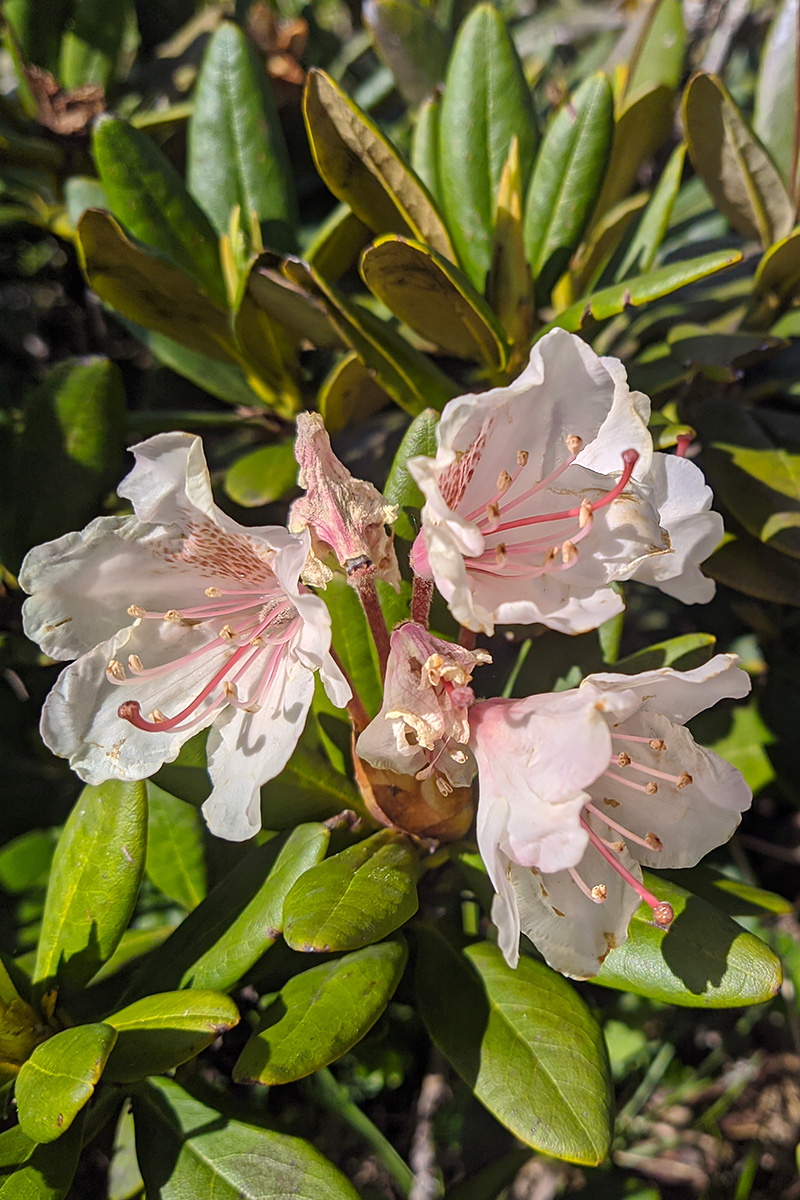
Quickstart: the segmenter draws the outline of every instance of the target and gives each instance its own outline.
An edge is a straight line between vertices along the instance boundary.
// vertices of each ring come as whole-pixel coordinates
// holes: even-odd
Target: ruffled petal
[[[662,714],[675,723],[683,724],[723,699],[741,699],[749,693],[751,686],[749,675],[738,666],[739,660],[735,654],[718,654],[701,666],[688,671],[677,671],[671,667],[630,675],[615,673],[596,673],[586,677],[580,687],[590,685],[607,694],[618,690],[637,693],[642,710]]]

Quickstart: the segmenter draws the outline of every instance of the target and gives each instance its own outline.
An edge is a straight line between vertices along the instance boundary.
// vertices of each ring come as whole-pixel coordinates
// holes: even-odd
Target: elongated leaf
[[[370,716],[374,716],[381,706],[383,687],[378,659],[367,621],[356,592],[342,576],[335,576],[326,587],[324,598],[332,619],[332,636],[347,673]]]
[[[122,0],[115,4],[109,4],[104,0],[77,0],[73,5],[70,24],[60,44],[58,79],[64,89],[74,89],[88,83],[107,85],[115,72],[128,16],[128,5]]]
[[[540,304],[545,304],[553,286],[566,269],[570,258],[579,242],[598,196],[610,153],[613,129],[613,99],[610,85],[605,75],[599,73],[587,79],[556,113],[547,130],[537,158],[528,193],[524,222],[526,254],[534,275]]]
[[[358,1200],[358,1195],[343,1175],[313,1147],[301,1139],[247,1125],[231,1119],[196,1100],[170,1079],[155,1079],[136,1093],[134,1104],[137,1155],[149,1200],[192,1200],[213,1196],[215,1200],[269,1200],[282,1194],[295,1200]]]
[[[255,507],[267,504],[279,499],[296,486],[297,477],[297,463],[294,457],[294,440],[276,442],[258,449],[240,458],[228,472],[225,479],[225,490],[233,501],[244,507]]]
[[[277,846],[270,843],[254,849],[231,874],[220,882],[146,963],[136,980],[133,990],[137,996],[154,988],[187,987],[224,991],[232,987],[274,942],[283,928],[284,899],[293,885],[307,869],[320,861],[327,847],[330,835],[327,827],[317,824],[298,825],[276,855]]]
[[[376,233],[395,232],[418,238],[452,260],[454,253],[447,230],[423,184],[361,109],[322,71],[315,69],[309,73],[304,98],[304,113],[312,150],[320,175],[337,198],[347,203],[358,218]]]
[[[424,498],[417,484],[408,471],[407,464],[409,459],[419,455],[436,456],[436,428],[439,415],[432,409],[425,409],[410,424],[399,447],[388,476],[383,494],[390,503],[396,504],[402,508],[420,509],[424,503]],[[406,513],[401,510],[394,528],[399,536],[411,541],[415,538],[417,530]]]
[[[777,242],[766,251],[756,269],[754,285],[755,296],[746,320],[747,327],[760,329],[769,327],[796,296],[800,290],[800,231],[796,230],[787,237]]]
[[[198,1054],[216,1038],[238,1023],[239,1013],[235,1003],[222,992],[192,989],[150,995],[107,1017],[105,1023],[117,1031],[117,1039],[106,1065],[105,1078],[115,1082],[134,1082],[153,1074],[160,1074],[177,1066]]]
[[[778,8],[763,45],[761,62],[756,83],[753,119],[753,129],[771,155],[789,189],[794,185],[790,178],[793,152],[796,76],[798,64],[798,0],[782,0]]]
[[[581,999],[566,980],[539,962],[523,957],[515,971],[507,967],[497,947],[487,943],[472,945],[461,955],[435,930],[424,928],[418,931],[417,998],[420,1012],[432,1038],[483,1104],[526,1145],[566,1160],[590,1165],[601,1161],[608,1151],[613,1127],[613,1092],[602,1033]]]
[[[506,362],[508,350],[503,330],[491,310],[466,277],[443,257],[420,243],[394,235],[385,235],[366,250],[361,260],[361,274],[370,290],[404,323],[443,349],[456,356],[485,363],[489,367],[502,368]]]
[[[306,338],[319,348],[340,347],[343,343],[328,319],[324,307],[318,299],[283,276],[278,269],[280,261],[271,254],[263,254],[253,263],[246,286],[246,294],[255,306],[280,323],[298,339]],[[328,278],[336,278],[320,268],[321,274]],[[359,245],[354,253],[354,259],[360,249]]]
[[[614,671],[633,674],[651,670],[659,670],[669,667],[680,670],[688,670],[701,665],[710,659],[714,651],[716,639],[713,635],[704,633],[692,633],[678,636],[649,646],[631,655],[616,661],[614,665]]]
[[[53,73],[57,73],[59,46],[72,5],[66,0],[56,0],[48,7],[47,20],[42,20],[42,9],[38,0],[8,0],[3,6],[3,17],[13,28],[25,62],[35,64]]]
[[[147,797],[144,783],[109,782],[84,788],[65,825],[53,859],[33,977],[40,994],[53,985],[68,991],[80,989],[112,954],[131,918],[144,868],[147,820]]]
[[[203,821],[197,809],[148,781],[147,787],[149,814],[147,851],[145,870],[151,881],[166,895],[188,910],[195,908],[206,895],[206,872],[203,844]]]
[[[352,810],[364,814],[364,808],[357,789],[349,776],[333,768],[314,727],[308,723],[289,763],[281,774],[262,788],[262,814],[265,827],[276,830],[291,829],[300,821],[326,820],[345,810]]]
[[[255,302],[252,290],[246,287],[234,317],[233,326],[249,381],[255,390],[263,392],[265,400],[283,417],[289,420],[300,407],[300,393],[298,384],[299,366],[297,358],[297,338],[278,321],[264,311],[263,307]]]
[[[617,111],[611,155],[593,219],[597,220],[629,194],[642,166],[669,138],[673,123],[674,87],[662,83],[653,83],[642,90],[625,95]]]
[[[116,1031],[107,1024],[81,1025],[57,1034],[37,1048],[20,1070],[15,1087],[15,1093],[21,1126],[24,1132],[36,1142],[43,1143],[54,1141],[67,1131],[78,1113],[91,1097],[116,1040]]]
[[[364,22],[372,31],[378,55],[393,73],[402,96],[413,106],[421,103],[443,79],[449,52],[449,38],[432,18],[432,10],[424,7],[414,0],[365,0],[363,7]]]
[[[364,421],[389,403],[389,396],[375,381],[355,352],[350,352],[335,365],[322,385],[317,397],[317,404],[326,428],[331,435],[339,432],[348,425]]]
[[[550,324],[539,331],[537,338],[553,327],[560,327],[576,333],[590,320],[600,321],[623,312],[628,306],[637,307],[657,299],[741,261],[741,255],[735,252],[719,251],[692,259],[682,260],[600,290],[585,300],[580,301],[558,315]]]
[[[114,117],[104,116],[94,125],[93,150],[99,174],[112,213],[133,236],[165,257],[197,281],[210,299],[224,306],[226,298],[215,233],[208,219],[190,195],[184,183],[169,161],[146,133]]]
[[[151,352],[157,360],[191,381],[211,395],[228,403],[248,408],[262,403],[262,397],[255,392],[248,382],[244,371],[232,362],[224,362],[192,349],[165,335],[148,330],[131,321],[123,321],[131,331]]]
[[[753,597],[781,604],[800,605],[800,563],[772,549],[743,531],[738,531],[735,535],[729,533],[724,542],[704,565],[705,572],[716,580]]]
[[[81,217],[78,227],[78,247],[82,266],[90,286],[104,302],[129,320],[183,344],[191,351],[218,359],[227,364],[238,364],[227,315],[205,296],[192,278],[166,260],[140,247],[127,238],[118,222],[105,213],[90,208]]]
[[[498,193],[491,267],[486,284],[486,296],[492,311],[497,314],[510,348],[506,369],[511,376],[525,362],[535,322],[535,304],[532,272],[525,255],[523,223],[523,192],[519,156],[518,140],[513,137],[508,159],[504,167]]]
[[[683,118],[689,152],[694,166],[714,199],[718,209],[726,216],[733,226],[747,237],[760,240],[765,249],[789,234],[795,222],[794,207],[778,171],[765,149],[752,131],[720,80],[714,76],[698,73],[689,82],[683,98]]]
[[[680,186],[686,154],[686,143],[681,143],[673,150],[617,271],[617,279],[621,280],[634,271],[644,272],[651,268],[668,227],[673,208]]]
[[[673,89],[678,86],[683,71],[686,37],[680,0],[656,0],[652,5],[643,6],[644,29],[637,31],[636,46],[628,66],[627,92],[633,96],[653,84],[665,84]]]
[[[81,1111],[66,1132],[54,1142],[37,1144],[28,1139],[20,1127],[16,1126],[0,1136],[0,1196],[5,1200],[65,1200],[72,1184],[82,1146],[84,1115]],[[7,1150],[2,1144],[6,1138],[10,1143]]]
[[[284,910],[284,938],[291,948],[308,952],[350,951],[379,941],[412,918],[418,907],[416,885],[419,869],[418,857],[409,840],[386,829],[345,850],[306,872],[287,895]]]
[[[618,248],[630,224],[646,206],[649,198],[648,193],[639,193],[621,201],[606,211],[594,226],[588,239],[575,258],[569,278],[571,296],[584,296],[596,287],[605,267]]]
[[[764,942],[747,932],[717,909],[672,882],[645,872],[645,882],[659,898],[671,904],[677,916],[668,931],[655,925],[650,908],[643,903],[632,920],[627,941],[607,955],[599,973],[592,982],[637,993],[661,1001],[689,1007],[733,1007],[758,1003],[771,999],[778,991],[781,981],[781,962]]]
[[[437,92],[423,103],[418,109],[411,150],[411,164],[413,169],[434,198],[440,204],[441,186],[439,172],[439,123],[441,104],[441,95]]]
[[[233,1079],[241,1083],[281,1084],[299,1079],[337,1060],[362,1038],[376,1022],[394,993],[404,970],[407,954],[404,942],[393,941],[366,948],[294,976],[281,990],[266,1011],[260,1027],[247,1044],[234,1068]]]
[[[353,266],[362,250],[372,239],[372,230],[360,220],[346,203],[341,203],[333,211],[317,232],[305,251],[306,260],[325,278],[335,283]]]
[[[288,156],[271,87],[243,31],[232,22],[223,22],[210,37],[193,94],[193,109],[189,124],[187,179],[189,190],[208,216],[220,236],[229,229],[231,210],[238,205],[245,226],[253,213],[261,225],[264,242],[277,249],[293,250],[296,203]]]
[[[439,128],[439,174],[444,212],[464,271],[479,291],[483,290],[485,276],[491,264],[494,215],[502,171],[507,160],[513,136],[518,136],[522,185],[526,188],[536,150],[538,134],[530,93],[514,46],[500,12],[486,3],[475,7],[461,26],[448,67]]]

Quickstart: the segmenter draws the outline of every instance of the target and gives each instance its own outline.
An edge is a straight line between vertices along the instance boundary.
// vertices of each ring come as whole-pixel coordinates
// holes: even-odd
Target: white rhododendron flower
[[[655,453],[647,426],[651,404],[644,394],[630,390],[623,365],[615,358],[599,357],[579,338],[556,328],[534,345],[528,366],[512,385],[451,400],[437,427],[437,456],[412,458],[407,466],[424,494],[423,526],[411,553],[416,572],[434,581],[456,619],[467,628],[492,634],[495,623],[541,623],[565,633],[579,633],[596,627],[625,607],[610,583],[639,578],[688,603],[707,602],[715,587],[697,568],[723,538],[722,518],[710,510],[712,495],[698,467],[682,457]]]
[[[753,797],[740,773],[715,753],[697,745],[684,723],[721,699],[746,696],[751,683],[733,655],[718,655],[704,666],[684,673],[668,668],[635,675],[598,674],[587,677],[577,689],[514,700],[487,700],[470,708],[471,744],[479,768],[478,845],[497,894],[492,909],[500,946],[509,965],[516,966],[520,932],[527,933],[550,965],[567,975],[584,978],[596,973],[609,950],[624,941],[630,919],[642,899],[652,906],[656,922],[668,926],[674,914],[642,884],[641,866],[679,868],[694,866],[710,849],[729,840]]]
[[[437,638],[415,623],[407,621],[392,633],[382,709],[360,736],[356,748],[359,756],[378,768],[425,779],[432,776],[443,795],[469,784],[475,772],[475,763],[468,746],[470,736],[468,711],[475,698],[469,685],[476,667],[492,660],[484,650],[472,651]]]
[[[250,838],[260,827],[259,787],[283,770],[304,727],[318,669],[332,702],[341,708],[350,700],[350,688],[330,655],[331,621],[323,602],[298,584],[309,549],[309,535],[297,536],[280,527],[243,528],[216,508],[200,439],[180,432],[159,435],[132,448],[137,464],[118,489],[132,503],[135,515],[96,518],[83,532],[69,534],[32,550],[23,563],[19,582],[30,595],[22,610],[26,633],[53,659],[76,660],[61,673],[43,708],[41,730],[44,742],[87,782],[145,779],[176,756],[185,740],[211,724],[207,761],[214,789],[202,809],[212,832],[235,841]]]
[[[371,564],[375,569],[376,577],[385,580],[399,592],[400,574],[392,537],[385,527],[397,520],[397,506],[388,504],[371,483],[354,478],[334,454],[321,416],[316,413],[299,413],[294,453],[299,465],[299,484],[307,494],[292,503],[288,525],[293,533],[309,528],[312,538],[312,557],[304,572],[304,578],[311,584],[324,586],[333,575],[323,560],[330,551],[348,573]]]

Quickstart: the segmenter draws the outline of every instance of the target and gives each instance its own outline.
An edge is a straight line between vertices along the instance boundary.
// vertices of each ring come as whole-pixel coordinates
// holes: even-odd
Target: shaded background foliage
[[[797,1196],[800,944],[794,910],[800,841],[796,760],[800,618],[799,237],[798,233],[797,2],[499,5],[391,0],[208,4],[186,0],[52,0],[7,0],[0,124],[0,559],[3,565],[1,662],[0,1035],[6,1129],[0,1136],[0,1196],[132,1196],[273,1195],[284,1186],[311,1198],[422,1196],[477,1200],[580,1194],[605,1200]],[[716,601],[698,611],[626,584],[627,616],[577,639],[534,628],[495,639],[484,687],[514,695],[576,684],[587,671],[697,665],[717,649],[737,651],[755,681],[752,701],[699,718],[694,733],[743,770],[757,798],[739,836],[705,867],[654,883],[679,914],[668,936],[635,918],[628,947],[609,956],[598,987],[566,984],[528,953],[510,980],[487,936],[487,881],[469,839],[424,859],[406,841],[334,818],[362,805],[348,772],[348,729],[321,696],[293,763],[264,790],[265,831],[254,847],[225,844],[206,836],[196,808],[207,792],[202,739],[147,784],[86,789],[38,741],[38,710],[57,673],[21,635],[16,571],[28,548],[114,510],[128,443],[166,428],[202,433],[222,504],[243,523],[282,522],[295,485],[291,419],[302,406],[319,407],[347,465],[383,488],[403,507],[397,535],[412,539],[417,501],[401,462],[431,445],[434,416],[450,396],[515,377],[532,341],[555,322],[624,360],[633,384],[654,396],[653,438],[665,449],[694,431],[729,534],[706,568],[721,583]],[[353,594],[332,584],[327,593],[339,647],[369,710],[379,708],[380,682]],[[338,944],[308,895],[323,866],[328,889],[355,875],[370,930],[354,917]],[[81,879],[102,881],[91,923]],[[250,1163],[249,1175],[230,1176],[228,1155]],[[446,610],[436,607],[434,627],[454,634]],[[397,881],[395,904],[385,900],[386,871]],[[401,618],[405,592],[386,611]]]

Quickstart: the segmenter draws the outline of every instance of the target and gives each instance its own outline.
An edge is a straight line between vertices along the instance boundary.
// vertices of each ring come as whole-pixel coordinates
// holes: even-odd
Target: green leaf
[[[629,66],[629,74],[626,91],[633,96],[653,84],[666,84],[673,89],[677,87],[683,71],[686,40],[681,0],[658,0],[645,8],[645,27],[637,39],[637,44]]]
[[[755,887],[721,874],[709,867],[699,865],[691,869],[661,872],[659,877],[671,880],[720,909],[727,915],[732,917],[747,916],[781,915],[793,911],[793,903],[781,896],[761,888]]]
[[[134,1100],[137,1155],[149,1200],[192,1200],[213,1195],[214,1200],[273,1200],[281,1194],[296,1200],[359,1200],[356,1192],[342,1174],[313,1147],[301,1139],[234,1121],[196,1100],[170,1079],[155,1079],[137,1091]]]
[[[59,56],[59,82],[64,89],[74,89],[90,83],[107,86],[116,70],[129,13],[129,5],[123,0],[109,5],[106,0],[74,0],[70,24],[61,41]]]
[[[670,136],[673,124],[674,88],[663,83],[654,83],[640,91],[626,95],[617,111],[612,149],[602,189],[595,209],[595,221],[628,195],[638,176],[641,168]]]
[[[441,196],[441,183],[439,173],[439,123],[441,104],[441,94],[437,91],[418,108],[411,147],[411,166],[438,204]]]
[[[128,1083],[170,1070],[198,1054],[216,1038],[237,1024],[240,1018],[236,1004],[227,996],[217,991],[192,989],[150,995],[107,1017],[104,1022],[117,1031],[118,1036],[107,1062],[105,1077],[113,1082]]]
[[[777,169],[720,80],[712,75],[698,73],[688,83],[683,100],[683,122],[692,163],[711,194],[717,207],[737,230],[749,238],[760,240],[765,249],[789,234],[795,223],[794,206]]]
[[[369,715],[373,716],[380,709],[383,695],[383,686],[378,659],[367,621],[356,592],[341,575],[336,575],[329,582],[323,595],[332,619],[332,639],[342,660],[344,667]]]
[[[275,502],[296,486],[298,469],[294,454],[294,440],[273,443],[246,454],[231,467],[225,476],[225,491],[234,502],[244,507],[256,507]]]
[[[449,51],[449,39],[433,18],[432,11],[413,0],[366,0],[363,10],[363,18],[366,25],[372,32],[377,53],[393,74],[403,97],[410,105],[416,105],[425,100],[444,77]]]
[[[782,0],[775,14],[762,48],[760,67],[756,81],[753,120],[753,129],[771,155],[789,189],[794,186],[791,177],[795,113],[795,93],[798,59],[797,0]]]
[[[90,1024],[64,1030],[40,1045],[21,1068],[16,1082],[15,1093],[20,1123],[24,1132],[36,1142],[47,1143],[55,1140],[67,1131],[78,1113],[91,1097],[117,1037],[116,1031],[107,1024]]]
[[[774,244],[766,251],[758,265],[755,273],[753,302],[745,320],[746,325],[752,328],[769,327],[797,295],[800,290],[800,230],[795,230],[792,234]]]
[[[333,194],[348,205],[359,219],[376,233],[393,232],[410,235],[430,245],[447,258],[454,260],[454,253],[447,230],[426,188],[370,119],[323,71],[314,68],[308,75],[304,99],[304,112],[310,143],[318,171]]]
[[[121,473],[125,440],[125,397],[120,368],[105,357],[68,358],[55,366],[32,395],[24,410],[25,428],[12,465],[20,494],[25,494],[24,528],[18,532],[26,548],[83,526],[95,513]],[[54,493],[60,498],[57,506],[52,503]]]
[[[287,895],[284,910],[284,938],[291,948],[307,952],[330,952],[355,950],[381,940],[411,918],[418,908],[416,884],[419,873],[419,857],[410,841],[388,830],[384,830],[324,861],[302,876]]]
[[[455,356],[480,362],[491,368],[500,369],[506,364],[508,350],[503,329],[487,304],[458,269],[430,248],[417,242],[394,235],[384,235],[365,251],[361,260],[361,274],[370,290],[402,321],[423,337]]]
[[[387,405],[390,397],[375,381],[356,353],[353,351],[346,355],[334,366],[319,390],[317,397],[317,405],[329,434],[334,435],[349,425],[364,421]]]
[[[192,198],[174,167],[146,133],[117,118],[105,115],[94,124],[93,151],[99,175],[113,215],[138,240],[159,253],[195,280],[210,299],[224,306],[226,297],[215,232],[206,216]]]
[[[315,286],[325,305],[330,321],[343,340],[359,357],[381,387],[403,408],[413,416],[429,407],[441,408],[457,393],[457,385],[440,371],[425,355],[414,349],[398,331],[363,307],[351,301],[329,283],[316,270],[298,260],[286,265],[292,272],[292,278],[305,279]]]
[[[648,204],[648,193],[639,193],[622,200],[607,210],[593,227],[590,234],[572,264],[569,280],[571,297],[585,295],[595,287],[609,261],[618,248],[631,223]]]
[[[55,0],[48,6],[47,20],[43,20],[40,0],[6,0],[3,6],[3,17],[13,28],[25,62],[34,64],[56,74],[58,68],[58,56],[59,46],[72,5],[68,0]]]
[[[550,122],[536,160],[526,203],[524,222],[526,255],[533,271],[539,304],[545,305],[552,288],[567,268],[570,259],[579,242],[598,197],[610,153],[613,129],[613,99],[610,85],[605,75],[597,74],[587,79],[564,103]]]
[[[276,856],[277,843],[270,843],[253,849],[230,874],[219,883],[157,951],[145,961],[136,979],[134,989],[136,993],[177,986],[225,991],[234,986],[279,936],[284,924],[284,899],[301,875],[323,858],[330,838],[330,831],[321,824],[299,825],[288,837]]]
[[[156,359],[178,374],[183,376],[211,395],[228,403],[243,407],[250,408],[263,402],[263,398],[251,387],[243,370],[232,362],[223,362],[188,347],[169,337],[146,329],[131,321],[123,321],[131,331],[151,352]]]
[[[252,387],[263,395],[267,403],[271,404],[283,419],[291,419],[301,406],[299,384],[299,366],[297,356],[297,338],[280,322],[265,312],[262,306],[255,302],[252,289],[246,287],[234,315],[233,327],[237,342],[242,352],[242,361]]]
[[[12,893],[23,892],[32,888],[46,886],[57,839],[57,831],[53,830],[32,829],[9,842],[0,849],[0,886],[4,891]]]
[[[771,548],[738,529],[735,535],[729,532],[724,542],[704,564],[704,571],[719,582],[759,599],[782,604],[800,606],[800,563]]]
[[[556,1157],[588,1165],[600,1163],[608,1151],[613,1128],[613,1095],[606,1051],[601,1031],[575,990],[561,976],[535,960],[523,956],[516,971],[507,967],[497,947],[488,943],[473,944],[460,956],[440,934],[425,926],[418,931],[417,998],[419,1009],[430,1035],[480,1101],[524,1144]]]
[[[84,787],[65,825],[55,852],[46,898],[33,980],[40,995],[54,985],[67,992],[79,990],[112,954],[128,924],[135,905],[144,868],[147,824],[147,800],[145,784],[110,781],[97,786]]]
[[[741,261],[741,256],[738,252],[719,251],[691,259],[680,260],[652,271],[610,286],[601,290],[571,306],[538,332],[537,339],[554,326],[564,328],[571,332],[579,332],[589,320],[601,321],[624,311],[628,306],[637,307],[662,297]]]
[[[191,351],[218,359],[224,363],[238,365],[238,356],[233,343],[227,314],[204,295],[192,278],[166,260],[142,248],[126,237],[119,223],[105,213],[90,208],[81,218],[78,227],[78,248],[82,266],[90,286],[104,302],[129,320],[179,342]]]
[[[396,534],[412,542],[417,531],[407,514],[401,511],[406,508],[421,509],[424,503],[424,498],[418,486],[408,470],[407,465],[409,459],[421,455],[432,457],[436,455],[436,429],[439,417],[433,409],[425,409],[410,423],[396,454],[383,493],[388,502],[400,506],[401,512],[394,527]]]
[[[38,1145],[30,1141],[18,1125],[0,1136],[0,1197],[4,1200],[66,1200],[75,1174],[82,1146],[84,1117],[81,1111],[65,1133],[54,1142]],[[8,1150],[3,1145],[6,1138]],[[7,1164],[11,1171],[6,1173]]]
[[[610,951],[593,983],[628,991],[667,1003],[690,1007],[735,1007],[764,1002],[776,995],[781,983],[780,961],[768,946],[710,904],[670,881],[644,871],[644,882],[660,900],[671,903],[676,918],[668,930],[654,924],[650,907],[643,903],[634,915],[626,942]]]
[[[150,781],[147,785],[149,815],[147,849],[145,868],[148,877],[164,894],[189,911],[195,908],[206,895],[206,869],[204,855],[203,820],[195,807],[165,791]]]
[[[308,723],[289,762],[280,775],[262,788],[262,815],[265,828],[276,830],[293,828],[299,820],[326,820],[347,809],[364,814],[365,810],[357,789],[351,779],[334,768],[322,746],[316,729]]]
[[[278,268],[280,261],[269,252],[257,257],[248,276],[245,293],[256,307],[278,322],[298,339],[307,338],[318,348],[340,348],[343,342],[329,321],[324,307],[317,298],[283,276]],[[332,278],[322,268],[318,268],[326,278]],[[357,256],[360,244],[352,257]]]
[[[680,186],[686,154],[686,143],[680,143],[673,151],[661,175],[618,269],[616,279],[622,280],[632,273],[649,271],[668,228],[674,205]]]
[[[444,211],[463,270],[480,292],[491,263],[494,217],[499,185],[513,135],[518,137],[523,191],[528,183],[539,137],[530,92],[511,37],[499,12],[488,4],[479,4],[462,23],[448,67],[440,115],[439,140],[439,173]]]
[[[372,239],[372,230],[360,220],[346,203],[339,203],[322,224],[306,247],[305,258],[322,276],[332,282],[337,282],[353,266],[362,250]]]
[[[240,1083],[282,1084],[302,1078],[337,1060],[361,1040],[382,1014],[398,985],[408,957],[403,941],[390,941],[363,949],[296,975],[287,982],[266,1010],[259,1029],[246,1045],[233,1071],[233,1081]]]
[[[730,727],[726,733],[712,741],[705,736],[701,736],[702,741],[742,772],[751,791],[757,793],[775,778],[775,770],[769,758],[766,747],[776,740],[760,715],[757,702],[752,701],[745,705],[738,705],[730,710]]]
[[[717,640],[714,635],[703,633],[695,633],[677,636],[649,646],[615,662],[614,671],[629,674],[635,674],[646,671],[668,668],[687,670],[701,665],[711,658]]]
[[[222,22],[209,39],[193,94],[193,112],[189,123],[187,181],[191,193],[206,213],[219,236],[228,231],[232,209],[238,205],[245,228],[254,212],[261,226],[264,242],[277,249],[293,250],[296,203],[288,156],[272,91],[262,63],[258,61],[243,31],[231,21]]]

